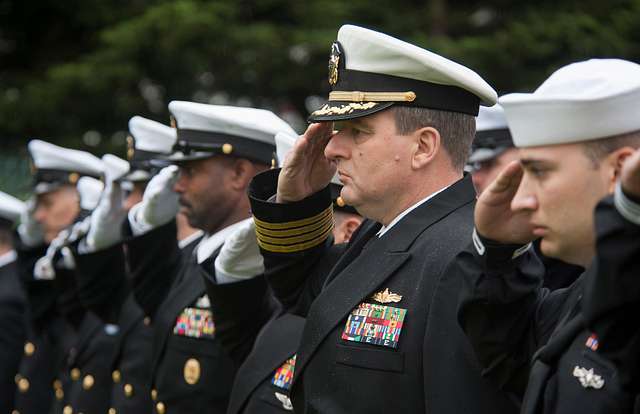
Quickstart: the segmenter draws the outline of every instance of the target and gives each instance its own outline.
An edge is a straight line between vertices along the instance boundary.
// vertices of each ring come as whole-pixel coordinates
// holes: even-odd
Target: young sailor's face
[[[50,243],[58,234],[58,233],[72,224],[80,211],[79,198],[76,188],[70,185],[65,185],[46,193],[38,195],[37,200],[36,208],[34,212],[34,219],[39,223],[43,230],[45,242]]]
[[[588,264],[593,256],[595,247],[593,224],[593,212],[597,202],[609,192],[609,183],[606,167],[600,168],[588,157],[581,144],[567,144],[562,145],[534,147],[520,149],[520,160],[524,170],[523,178],[511,205],[513,211],[527,211],[534,229],[534,234],[541,239],[541,249],[543,254],[563,260],[570,263],[582,265]]]

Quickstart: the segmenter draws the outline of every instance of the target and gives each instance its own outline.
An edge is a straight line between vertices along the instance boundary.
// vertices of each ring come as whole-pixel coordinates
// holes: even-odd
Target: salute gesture
[[[483,237],[505,244],[527,244],[536,238],[532,232],[532,227],[529,220],[529,213],[525,211],[513,211],[512,202],[518,190],[524,173],[521,164],[517,161],[513,161],[506,167],[478,198],[474,215],[476,230]]]
[[[304,133],[297,141],[284,162],[279,176],[276,200],[279,203],[287,203],[302,200],[327,186],[335,173],[336,168],[333,162],[327,159],[324,154],[324,150],[333,133],[331,122],[311,124]]]

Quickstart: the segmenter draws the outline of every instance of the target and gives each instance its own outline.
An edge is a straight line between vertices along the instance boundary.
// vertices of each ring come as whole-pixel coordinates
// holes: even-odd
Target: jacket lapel
[[[177,318],[184,308],[189,306],[205,293],[204,283],[198,271],[198,269],[193,258],[189,257],[182,270],[183,273],[179,283],[172,290],[161,306],[162,311],[158,313],[158,319],[154,322],[154,349],[153,358],[154,376],[164,350],[167,340],[173,333],[173,329]]]
[[[280,366],[289,358],[296,353],[304,325],[305,319],[294,315],[285,313],[268,324],[258,338],[252,352],[241,367],[236,376],[238,380],[234,384],[228,413],[240,413],[252,392]]]
[[[294,384],[304,370],[311,357],[328,334],[358,305],[364,301],[405,263],[411,258],[410,247],[417,238],[432,225],[458,209],[475,201],[475,191],[468,175],[434,197],[410,212],[383,236],[379,239],[375,234],[380,227],[379,223],[373,224],[368,228],[363,228],[363,234],[347,251],[331,272],[322,292],[315,300],[310,308],[297,357]]]

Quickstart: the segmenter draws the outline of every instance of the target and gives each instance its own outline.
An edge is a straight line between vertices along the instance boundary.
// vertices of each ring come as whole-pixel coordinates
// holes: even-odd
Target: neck
[[[366,216],[386,225],[390,224],[398,215],[420,201],[450,185],[462,178],[462,173],[449,172],[449,174],[445,173],[434,177],[426,177],[423,179],[411,180],[407,180],[408,185],[399,186],[394,195],[387,197],[381,201],[390,201],[380,208],[376,210],[380,213],[375,216]]]
[[[206,232],[209,236],[210,235],[214,234],[231,225],[250,217],[249,209],[234,209],[225,219],[218,223],[210,229],[207,229]]]
[[[11,245],[7,244],[0,244],[0,256],[5,254],[13,250],[13,247]]]

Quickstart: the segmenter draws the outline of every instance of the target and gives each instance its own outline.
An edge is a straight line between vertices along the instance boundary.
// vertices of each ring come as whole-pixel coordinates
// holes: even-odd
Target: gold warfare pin
[[[372,299],[380,303],[396,303],[401,301],[402,297],[403,296],[392,292],[391,293],[387,287],[384,291],[379,292],[375,293],[372,297]]]

